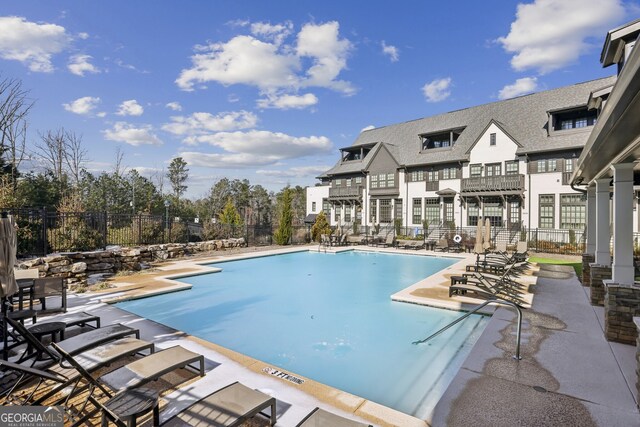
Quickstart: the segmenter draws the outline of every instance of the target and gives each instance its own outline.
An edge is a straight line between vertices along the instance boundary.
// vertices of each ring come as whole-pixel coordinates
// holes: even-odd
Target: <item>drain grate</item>
[[[539,386],[533,386],[533,389],[537,391],[542,393],[546,393],[547,391],[548,390],[543,387]]]

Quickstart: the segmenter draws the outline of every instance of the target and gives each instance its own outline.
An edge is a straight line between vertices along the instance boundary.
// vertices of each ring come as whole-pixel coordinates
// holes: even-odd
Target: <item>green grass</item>
[[[546,264],[559,265],[569,265],[573,267],[578,277],[581,277],[582,273],[582,262],[573,262],[564,260],[560,260],[548,258],[531,257],[527,260],[532,263]]]

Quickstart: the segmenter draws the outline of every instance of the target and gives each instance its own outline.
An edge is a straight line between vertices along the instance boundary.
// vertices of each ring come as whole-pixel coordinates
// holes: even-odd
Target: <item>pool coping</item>
[[[219,272],[223,269],[211,265],[240,260],[265,257],[291,253],[310,252],[339,253],[356,250],[364,252],[374,252],[415,256],[426,256],[442,258],[453,258],[459,261],[441,270],[390,296],[395,301],[463,312],[478,304],[476,299],[465,297],[454,297],[462,301],[447,304],[445,301],[412,296],[410,292],[426,284],[447,270],[457,267],[464,271],[464,267],[472,258],[464,254],[444,254],[431,251],[409,252],[397,249],[366,247],[343,247],[321,248],[316,245],[307,245],[302,247],[275,249],[257,253],[248,253],[226,256],[221,259],[217,257],[192,260],[181,260],[172,264],[184,268],[188,266],[195,270],[189,272],[171,273],[171,267],[164,271],[168,274],[156,276],[154,280],[166,285],[161,289],[130,293],[125,291],[99,301],[103,303],[112,304],[191,289],[192,285],[177,282],[177,279]],[[308,378],[293,372],[285,371],[268,363],[229,349],[217,344],[180,331],[189,339],[222,354],[247,369],[265,376],[274,377],[264,371],[265,367],[284,372],[283,378],[276,377],[290,386],[298,387],[302,391],[324,402],[375,423],[386,426],[429,426],[428,422],[413,416]],[[287,379],[286,374],[304,380],[304,384],[295,384]],[[479,314],[491,315],[496,309],[489,307]]]

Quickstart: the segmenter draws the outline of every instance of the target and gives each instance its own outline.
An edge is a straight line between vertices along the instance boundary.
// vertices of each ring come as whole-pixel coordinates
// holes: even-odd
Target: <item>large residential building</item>
[[[391,224],[397,219],[410,228],[421,228],[424,220],[428,220],[431,227],[439,225],[475,226],[479,218],[489,218],[492,225],[512,230],[523,228],[584,230],[586,222],[586,196],[572,188],[570,179],[578,159],[612,87],[617,79],[613,76],[398,124],[363,131],[351,146],[340,149],[340,157],[335,166],[318,177],[321,183],[307,189],[307,214],[316,214],[324,209],[332,225],[349,225],[355,221],[361,225]],[[638,215],[634,212],[634,228],[638,228]]]

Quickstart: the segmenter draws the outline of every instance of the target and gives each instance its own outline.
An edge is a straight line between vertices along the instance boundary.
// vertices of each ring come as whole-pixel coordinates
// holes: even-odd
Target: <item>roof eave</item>
[[[572,177],[572,182],[590,182],[602,176],[610,176],[610,165],[640,158],[640,121],[636,119],[640,116],[640,49],[633,49],[615,84],[607,101],[578,161],[577,167]]]

